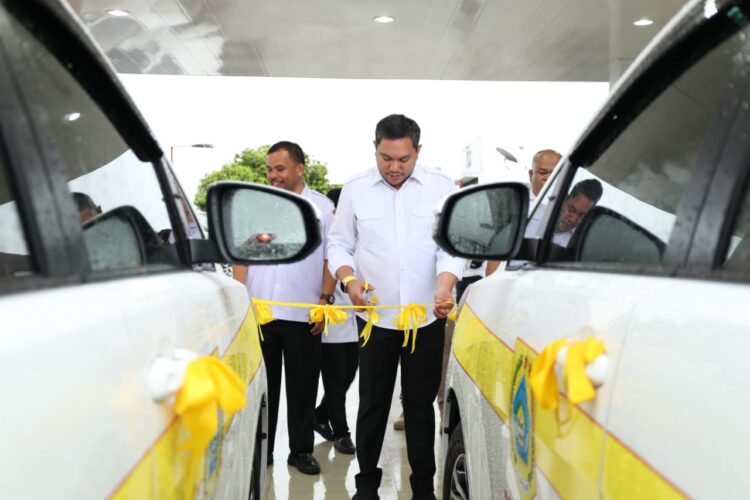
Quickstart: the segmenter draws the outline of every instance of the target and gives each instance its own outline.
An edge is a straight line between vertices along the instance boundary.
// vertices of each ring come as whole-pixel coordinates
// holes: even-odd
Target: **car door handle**
[[[160,355],[154,360],[149,369],[147,378],[150,393],[155,402],[163,402],[175,395],[178,390],[182,387],[187,366],[191,362],[199,357],[198,354],[190,350],[182,348],[178,348],[166,355]]]
[[[599,388],[604,384],[609,367],[609,359],[607,353],[603,352],[597,356],[594,360],[586,364],[584,370],[590,382],[595,388]],[[568,346],[564,346],[558,353],[556,360],[556,367],[559,373],[562,374],[567,360]]]
[[[535,398],[539,401],[541,408],[554,409],[558,407],[559,396],[560,392],[565,391],[570,402],[576,404],[594,399],[596,395],[596,388],[602,386],[606,379],[609,362],[603,342],[593,337],[582,339],[559,339],[548,345],[540,354],[533,364],[530,376],[530,382]]]

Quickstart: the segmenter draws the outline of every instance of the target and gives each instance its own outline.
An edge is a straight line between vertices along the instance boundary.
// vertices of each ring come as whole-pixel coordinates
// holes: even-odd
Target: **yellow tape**
[[[255,298],[251,299],[258,317],[259,330],[261,338],[263,338],[260,326],[274,320],[270,305],[310,309],[310,317],[312,322],[325,321],[324,332],[328,335],[328,323],[338,324],[346,321],[347,316],[344,310],[364,310],[367,317],[367,322],[360,335],[364,340],[362,345],[365,346],[369,340],[373,325],[378,323],[380,319],[377,309],[402,309],[394,322],[394,326],[403,331],[404,335],[403,347],[407,347],[410,335],[412,339],[411,353],[415,350],[417,331],[420,325],[426,323],[427,308],[437,304],[380,305],[377,297],[372,296],[372,305],[363,306],[345,305],[325,305],[267,300]],[[446,318],[454,322],[456,318],[456,308],[454,307]],[[369,284],[365,281],[365,290],[369,289]]]
[[[532,409],[536,466],[562,498],[591,498],[599,496],[600,467],[601,471],[601,490],[605,498],[682,498],[686,496],[683,492],[578,407],[562,398],[559,410],[564,415],[559,424],[554,410],[544,410],[535,399]],[[514,357],[513,350],[484,325],[466,303],[456,324],[452,350],[457,360],[505,425],[509,427]],[[517,346],[533,363],[539,356],[518,338]]]

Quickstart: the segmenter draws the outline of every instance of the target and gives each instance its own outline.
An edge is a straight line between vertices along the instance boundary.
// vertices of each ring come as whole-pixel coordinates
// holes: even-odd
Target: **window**
[[[7,168],[0,155],[0,280],[6,280],[34,274],[35,269],[29,251],[17,207]]]
[[[578,168],[563,202],[561,212],[554,218],[553,253],[558,249],[556,260],[647,265],[660,265],[675,224],[678,205],[695,170],[711,167],[700,163],[700,152],[723,138],[709,135],[713,125],[719,123],[723,98],[727,92],[734,74],[748,65],[750,54],[744,53],[746,29],[721,43],[674,81],[639,114],[589,168]]]
[[[142,161],[133,153],[109,120],[85,91],[56,58],[18,23],[12,19],[10,39],[16,43],[27,65],[27,94],[35,121],[43,126],[45,139],[50,139],[57,154],[61,160],[71,197],[77,209],[78,219],[82,227],[91,269],[95,271],[123,269],[152,265],[177,265],[179,261],[171,233],[172,227],[162,191],[153,164]]]
[[[724,268],[731,271],[744,272],[750,271],[750,190],[746,190],[745,195],[737,214],[733,231],[732,230],[724,262]]]

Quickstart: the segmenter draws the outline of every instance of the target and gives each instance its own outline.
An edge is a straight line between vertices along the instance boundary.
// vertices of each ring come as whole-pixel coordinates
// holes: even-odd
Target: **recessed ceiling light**
[[[74,112],[67,114],[64,116],[64,120],[68,122],[70,122],[75,121],[79,119],[81,115],[79,112]]]
[[[395,18],[390,16],[379,16],[374,18],[374,21],[378,23],[385,24],[391,23],[395,21]]]
[[[654,21],[646,18],[642,18],[634,22],[633,24],[640,27],[652,25]]]
[[[107,11],[107,14],[114,17],[126,17],[130,15],[131,14],[127,11],[119,9],[111,9]]]

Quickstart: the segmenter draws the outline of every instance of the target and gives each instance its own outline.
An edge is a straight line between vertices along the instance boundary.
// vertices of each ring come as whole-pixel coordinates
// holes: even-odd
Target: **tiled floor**
[[[354,477],[359,469],[354,455],[347,455],[336,452],[331,443],[316,434],[314,453],[321,465],[321,474],[317,476],[309,476],[299,473],[294,467],[285,465],[288,447],[285,395],[282,391],[274,458],[275,464],[268,471],[265,500],[298,500],[314,499],[337,500],[350,499],[356,491]],[[399,383],[397,378],[396,389],[391,408],[389,423],[380,460],[380,466],[383,470],[383,477],[379,493],[382,500],[411,499],[411,492],[409,481],[410,469],[408,464],[404,435],[403,431],[393,431],[392,422],[401,412],[398,396]],[[353,435],[355,426],[358,403],[358,379],[355,379],[347,395],[347,419]],[[439,486],[442,480],[440,458],[440,442],[436,432],[435,446],[438,472],[436,480],[436,493],[440,499]],[[436,430],[438,425],[439,414],[435,404],[436,422]],[[322,383],[318,395],[322,390]]]

